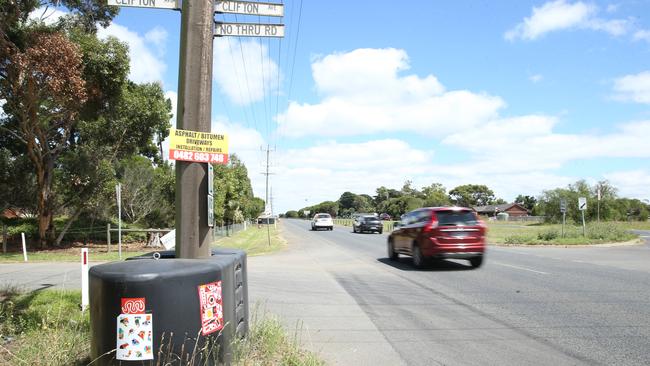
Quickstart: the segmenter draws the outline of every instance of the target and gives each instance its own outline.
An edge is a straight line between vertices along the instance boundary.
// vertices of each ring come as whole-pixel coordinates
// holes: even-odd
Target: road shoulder
[[[337,256],[336,250],[327,245],[319,245],[317,240],[308,240],[284,230],[284,235],[289,245],[288,250],[268,256],[249,258],[248,272],[249,278],[249,294],[252,306],[260,317],[265,311],[279,316],[290,334],[296,334],[303,347],[320,354],[329,365],[401,365],[405,363],[351,295],[327,272],[321,263],[322,259]]]

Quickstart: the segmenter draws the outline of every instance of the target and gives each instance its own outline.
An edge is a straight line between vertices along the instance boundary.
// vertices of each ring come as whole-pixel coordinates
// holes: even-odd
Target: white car
[[[328,230],[333,230],[333,221],[331,215],[330,215],[326,213],[319,213],[315,215],[314,216],[311,222],[311,229],[313,230],[317,230],[323,228],[327,229]]]

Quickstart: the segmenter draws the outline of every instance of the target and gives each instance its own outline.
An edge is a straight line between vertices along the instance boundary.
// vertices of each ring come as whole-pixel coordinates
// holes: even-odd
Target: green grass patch
[[[0,365],[50,365],[54,366],[87,365],[90,361],[90,332],[89,311],[81,313],[79,306],[81,299],[80,291],[69,291],[47,290],[25,293],[21,293],[13,288],[0,289],[0,358]],[[325,365],[315,354],[301,349],[295,337],[289,337],[277,319],[266,315],[260,319],[252,318],[248,338],[234,341],[233,346],[235,365],[291,365],[300,366]]]
[[[56,250],[29,252],[27,253],[29,262],[80,262],[80,252],[78,248],[76,251],[66,250]],[[89,258],[90,262],[116,261],[120,259],[117,251],[115,248],[111,253],[101,252],[89,252]],[[24,260],[22,252],[21,253],[13,252],[12,253],[0,254],[0,263],[4,263],[23,262]],[[151,250],[147,251],[122,251],[122,259],[139,255],[151,252]]]
[[[544,225],[521,225],[517,223],[503,224],[505,223],[494,223],[490,222],[488,225],[488,242],[499,244],[554,245],[572,245],[595,244],[622,242],[633,240],[639,236],[626,231],[629,229],[622,223],[611,222],[593,223],[589,223],[586,227],[586,234],[584,237],[582,231],[582,226],[570,225],[565,225],[563,234],[562,229],[562,225],[557,224],[553,225],[548,224]]]
[[[255,317],[251,320],[251,326],[248,337],[241,340],[236,341],[233,346],[234,354],[234,364],[242,366],[257,365],[268,365],[317,366],[326,364],[316,354],[301,349],[299,343],[297,335],[297,329],[292,338],[288,336],[286,331],[276,317],[267,314],[259,319]]]
[[[78,365],[85,364],[88,356],[90,329],[88,312],[82,313],[79,307],[81,296],[80,291],[64,291],[48,290],[26,293],[20,293],[12,289],[0,290],[0,333],[3,340],[12,340],[0,347],[0,363],[10,365]]]
[[[248,256],[263,255],[279,251],[286,246],[286,242],[281,236],[281,225],[278,225],[277,228],[272,225],[263,225],[260,227],[253,225],[242,231],[238,232],[231,236],[218,239],[212,246],[216,247],[237,248],[245,251]],[[270,245],[267,238],[270,232]]]

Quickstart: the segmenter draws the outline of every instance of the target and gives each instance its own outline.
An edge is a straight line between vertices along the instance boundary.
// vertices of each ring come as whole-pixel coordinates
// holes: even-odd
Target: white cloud
[[[114,36],[120,40],[127,43],[129,47],[130,65],[130,71],[129,78],[133,81],[139,83],[161,81],[166,70],[167,66],[160,54],[164,52],[163,46],[156,46],[162,44],[166,36],[157,28],[152,29],[147,35],[142,36],[137,33],[130,30],[128,28],[115,23],[113,23],[106,28],[98,28],[98,36],[104,39],[110,36]]]
[[[539,7],[533,7],[531,16],[526,18],[521,22],[504,34],[506,40],[513,41],[518,39],[527,40],[534,40],[539,38],[545,34],[550,32],[571,29],[586,29],[602,31],[614,36],[619,36],[627,33],[630,23],[627,19],[618,19],[608,20],[597,17],[598,9],[595,5],[589,4],[579,1],[572,3],[562,0],[555,0],[557,1],[548,2]]]
[[[447,91],[432,74],[422,78],[415,75],[400,76],[399,72],[409,69],[407,54],[403,51],[394,49],[358,49],[347,53],[333,54],[315,60],[312,66],[316,89],[324,98],[317,104],[290,102],[288,109],[277,118],[280,134],[295,137],[315,134],[329,136],[368,134],[382,132],[409,131],[440,136],[474,126],[494,117],[505,104],[501,98],[463,90]]]
[[[165,47],[165,43],[167,39],[168,35],[167,31],[163,28],[159,26],[157,26],[152,29],[146,33],[144,37],[146,41],[153,43],[157,48],[159,57],[164,55]]]
[[[633,197],[645,200],[650,200],[650,190],[647,188],[650,187],[650,171],[639,169],[640,170],[621,171],[608,173],[604,176],[611,184],[619,189],[619,195],[626,197]]]
[[[529,77],[529,80],[534,83],[537,83],[543,80],[543,75],[539,74],[536,74]]]
[[[637,103],[650,104],[650,71],[644,71],[637,74],[628,75],[615,79],[613,88],[615,93],[614,98],[619,100],[636,102]]]
[[[635,32],[634,37],[633,35],[634,40],[640,40],[645,41],[650,43],[650,30],[639,30]]]
[[[276,95],[278,91],[278,75],[279,69],[277,64],[271,57],[267,46],[255,40],[245,41],[236,41],[227,37],[222,37],[214,39],[213,77],[222,92],[234,103],[240,105],[246,105],[263,100],[268,95]],[[280,75],[280,84],[282,81],[282,75]]]

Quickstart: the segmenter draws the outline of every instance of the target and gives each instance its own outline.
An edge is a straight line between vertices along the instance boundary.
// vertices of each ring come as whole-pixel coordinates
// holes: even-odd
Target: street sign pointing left
[[[172,9],[181,9],[180,2],[177,0],[107,0],[108,5],[128,7],[140,7],[149,8]]]

